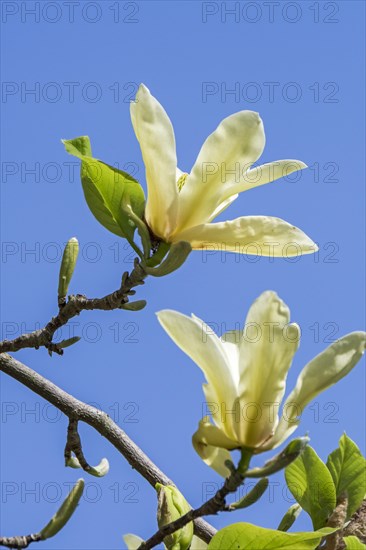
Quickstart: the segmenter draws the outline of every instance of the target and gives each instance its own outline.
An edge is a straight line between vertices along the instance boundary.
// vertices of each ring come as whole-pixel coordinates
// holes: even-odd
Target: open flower
[[[218,223],[210,223],[237,198],[239,193],[267,183],[307,167],[303,162],[296,160],[281,160],[250,168],[262,154],[266,142],[262,120],[256,112],[246,110],[238,112],[224,119],[204,143],[190,173],[183,173],[177,167],[177,160],[174,131],[169,117],[159,102],[153,97],[145,86],[140,85],[135,102],[131,103],[131,118],[135,133],[140,145],[145,166],[148,194],[145,217],[154,235],[169,243],[188,241],[194,249],[202,249],[208,246],[224,247],[226,251],[251,253],[249,246],[255,244],[255,254],[286,257],[315,252],[317,248],[313,241],[299,229],[281,219],[268,216],[249,216]]]
[[[365,349],[366,332],[353,332],[335,342],[306,365],[298,377],[295,387],[284,403],[280,420],[278,412],[285,392],[287,374],[300,341],[300,330],[297,324],[289,323],[290,315],[288,307],[274,292],[266,291],[251,306],[243,330],[227,332],[220,338],[201,320],[193,315],[189,317],[173,310],[165,310],[158,313],[158,319],[165,330],[173,340],[201,369],[205,375],[207,383],[202,386],[214,424],[206,417],[200,423],[198,431],[193,435],[193,445],[205,462],[224,476],[229,472],[223,462],[231,457],[227,451],[244,447],[258,453],[277,447],[289,437],[297,427],[304,407],[320,393],[348,374],[360,359]]]

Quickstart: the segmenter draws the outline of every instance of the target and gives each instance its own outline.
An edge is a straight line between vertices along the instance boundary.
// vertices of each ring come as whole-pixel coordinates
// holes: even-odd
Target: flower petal
[[[283,177],[285,177],[294,172],[307,168],[307,165],[301,161],[290,159],[280,160],[261,165],[247,171],[245,175],[242,183],[239,183],[233,186],[231,192],[234,193],[239,193],[274,181]]]
[[[131,118],[135,133],[140,145],[146,172],[148,195],[145,215],[149,225],[155,234],[162,238],[167,239],[174,228],[176,219],[178,191],[176,185],[176,177],[177,163],[174,131],[170,119],[161,105],[151,94],[147,87],[141,84],[136,96],[136,101],[131,103],[130,110]]]
[[[285,401],[281,420],[279,424],[274,437],[267,447],[272,448],[276,447],[282,443],[296,429],[300,422],[300,418],[303,411],[307,404],[311,401],[320,393],[340,380],[350,372],[358,362],[364,353],[366,345],[366,332],[354,332],[345,336],[330,346],[311,361],[304,367],[298,378],[294,389]]]
[[[251,111],[241,111],[224,119],[212,134],[207,138],[202,147],[191,172],[179,196],[179,205],[177,231],[185,229],[206,222],[211,218],[213,213],[228,196],[224,197],[225,191],[235,183],[239,183],[241,174],[247,170],[260,156],[264,148],[265,140],[263,125],[258,113]],[[230,195],[237,193],[233,191]]]
[[[227,356],[218,337],[209,326],[205,324],[202,320],[196,317],[191,318],[178,312],[171,310],[164,310],[157,313],[159,322],[178,347],[190,357],[204,373],[209,386],[210,395],[210,399],[215,401],[219,408],[223,402],[229,408],[235,399],[237,392],[231,371],[231,367],[228,363]]]
[[[210,222],[214,219],[220,214],[224,211],[238,198],[238,194],[234,194],[227,199],[220,203],[217,208],[213,211],[211,215],[206,222]]]
[[[306,234],[296,227],[279,218],[264,216],[247,216],[224,222],[207,224],[203,224],[184,231],[175,238],[177,241],[182,240],[190,242],[193,249],[205,249],[208,245],[213,246],[220,251],[224,251],[274,257],[290,257],[317,252],[318,247]]]
[[[237,444],[227,439],[224,433],[222,438],[217,432],[221,433],[219,429],[211,424],[207,418],[205,418],[200,421],[198,430],[194,434],[192,438],[193,447],[205,463],[212,468],[223,477],[230,475],[230,471],[225,464],[225,461],[231,460],[230,452],[224,447],[218,447],[210,443],[210,441],[218,441],[223,445],[228,445],[234,449]]]
[[[236,437],[244,445],[251,447],[257,447],[273,435],[278,422],[278,411],[285,391],[287,374],[300,341],[300,328],[295,324],[289,324],[290,312],[286,304],[279,298],[275,292],[268,291],[261,294],[252,305],[247,316],[241,341],[239,362],[240,376],[239,391],[241,411],[241,421],[236,426]]]

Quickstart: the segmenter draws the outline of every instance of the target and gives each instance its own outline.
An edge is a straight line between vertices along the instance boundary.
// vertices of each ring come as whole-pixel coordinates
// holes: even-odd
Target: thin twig
[[[4,546],[8,548],[13,548],[24,549],[28,547],[32,542],[37,542],[42,540],[40,533],[36,533],[38,534],[33,534],[24,536],[4,537],[0,537],[0,546]]]
[[[114,292],[107,295],[101,298],[88,298],[82,295],[70,295],[66,304],[60,307],[58,314],[54,317],[41,329],[20,336],[12,340],[5,340],[0,343],[0,353],[9,352],[14,352],[26,348],[33,348],[37,349],[43,346],[51,351],[62,354],[63,350],[59,350],[57,344],[52,342],[53,336],[58,329],[66,324],[69,320],[78,315],[84,310],[111,310],[119,308],[128,302],[129,296],[135,294],[134,287],[144,284],[144,280],[147,275],[136,257],[134,264],[134,268],[131,273],[125,272],[123,275],[120,288]]]
[[[79,462],[79,463],[83,470],[87,471],[87,472],[91,470],[91,467],[86,460],[83,452],[82,447],[81,440],[78,431],[78,419],[74,417],[69,417],[69,423],[67,433],[67,439],[64,454],[66,467],[73,453],[74,453]]]
[[[166,485],[175,485],[127,435],[106,413],[82,402],[70,395],[47,379],[7,354],[0,354],[0,370],[24,385],[45,399],[68,416],[84,422],[91,426],[110,442],[126,459],[132,467],[137,471],[154,487],[157,482]],[[195,533],[198,537],[208,543],[216,532],[215,528],[200,518],[194,522]]]

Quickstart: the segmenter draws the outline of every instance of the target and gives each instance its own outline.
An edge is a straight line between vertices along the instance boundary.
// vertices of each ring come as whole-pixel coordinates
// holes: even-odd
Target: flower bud
[[[69,520],[76,508],[83,493],[84,487],[84,479],[79,479],[57,512],[50,521],[40,532],[41,540],[45,540],[54,536],[62,529]]]
[[[68,287],[72,277],[75,268],[78,255],[79,251],[79,247],[78,240],[74,237],[68,241],[65,247],[63,255],[62,260],[59,276],[58,296],[59,304],[63,304],[68,291]]]
[[[155,487],[158,494],[158,510],[157,517],[159,528],[160,528],[180,518],[190,511],[191,508],[183,496],[175,486],[165,486],[159,483],[157,483]],[[193,522],[189,522],[182,528],[172,534],[165,537],[164,542],[168,549],[169,550],[187,550],[190,546],[193,535]]]
[[[277,529],[278,531],[282,531],[284,532],[288,531],[293,524],[294,523],[301,512],[302,511],[302,507],[297,503],[295,503],[289,508],[283,517]]]

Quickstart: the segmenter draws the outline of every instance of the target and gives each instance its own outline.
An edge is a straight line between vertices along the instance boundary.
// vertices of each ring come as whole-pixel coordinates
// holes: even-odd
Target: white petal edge
[[[205,426],[212,426],[207,418],[200,421],[198,430],[194,434],[192,438],[192,443],[194,448],[197,453],[206,464],[213,469],[220,475],[225,478],[230,475],[230,471],[225,464],[225,460],[231,460],[230,452],[226,449],[213,446],[207,443]]]
[[[318,246],[300,229],[279,218],[267,216],[247,216],[224,222],[205,224],[188,229],[175,237],[176,241],[184,240],[189,242],[194,250],[205,250],[208,246],[212,249],[224,252],[233,252],[251,255],[287,258],[317,252]]]
[[[238,440],[248,447],[257,447],[273,435],[278,423],[278,414],[281,401],[285,392],[287,374],[300,342],[300,330],[297,324],[290,323],[290,312],[288,306],[272,291],[265,291],[254,301],[249,310],[246,320],[240,347],[239,367],[240,373],[240,382],[239,386],[240,406],[243,411],[248,404],[248,421],[246,415],[242,415],[243,421],[237,425],[236,435]],[[255,421],[250,422],[250,417],[255,417]]]
[[[307,165],[301,161],[293,159],[283,159],[281,160],[275,161],[261,165],[247,171],[244,176],[242,182],[233,186],[231,192],[236,193],[240,193],[266,184],[287,176],[294,172],[307,168]]]
[[[227,357],[219,338],[207,324],[196,316],[190,317],[173,310],[163,310],[157,313],[158,320],[163,328],[178,347],[192,359],[203,372],[210,387],[210,397],[217,403],[219,410],[223,402],[229,409],[235,399],[237,390],[233,378],[231,371],[231,366],[228,364]]]
[[[130,104],[131,119],[135,133],[140,145],[146,172],[148,195],[145,215],[148,223],[155,234],[161,238],[168,239],[175,226],[177,207],[177,199],[178,193],[176,184],[177,162],[174,131],[170,119],[162,106],[150,92],[147,87],[141,84],[136,95],[136,100]]]
[[[241,173],[245,172],[261,156],[265,143],[265,137],[263,123],[258,113],[251,111],[240,111],[229,116],[222,121],[211,135],[207,138],[202,147],[191,171],[179,196],[179,204],[177,228],[178,232],[193,226],[207,222],[212,218],[215,211],[219,210],[220,204],[237,192],[233,191],[227,195],[227,189],[231,187],[234,182],[239,183]],[[229,172],[234,169],[234,173]]]
[[[302,413],[307,404],[314,399],[317,395],[333,385],[343,378],[354,368],[361,358],[365,350],[366,344],[366,332],[359,331],[348,334],[331,345],[318,355],[303,368],[297,380],[295,387],[284,403],[282,416],[273,439],[263,450],[267,448],[273,448],[278,446],[289,437],[298,426],[300,422]]]

